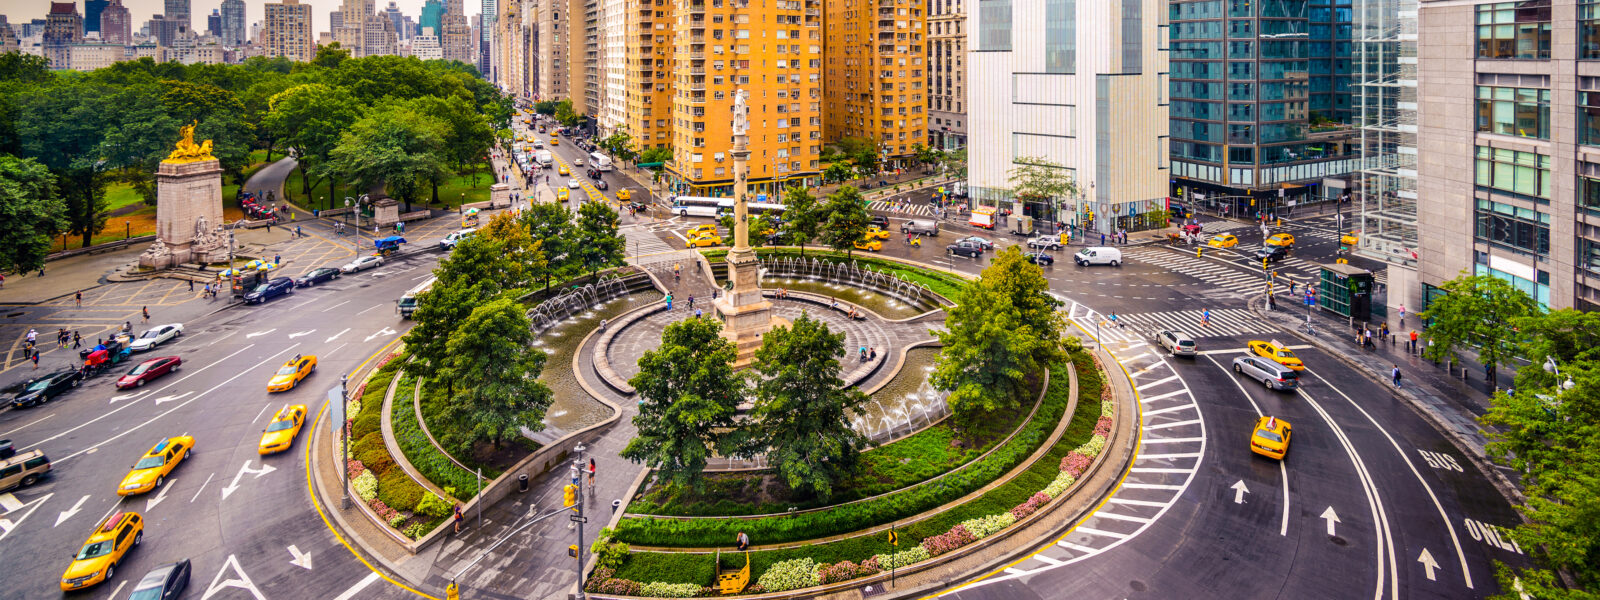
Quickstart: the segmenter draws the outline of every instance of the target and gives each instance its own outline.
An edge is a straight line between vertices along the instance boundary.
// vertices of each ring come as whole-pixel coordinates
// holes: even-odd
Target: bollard
[[[529,488],[528,477],[526,474],[518,474],[518,484],[519,492],[527,492]]]

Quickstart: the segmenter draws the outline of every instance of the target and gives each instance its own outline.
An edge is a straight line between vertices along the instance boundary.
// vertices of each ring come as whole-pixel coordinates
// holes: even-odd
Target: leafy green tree
[[[1417,315],[1428,322],[1428,338],[1434,343],[1423,348],[1424,355],[1435,362],[1454,357],[1459,350],[1474,347],[1482,364],[1496,366],[1508,363],[1516,357],[1519,345],[1527,338],[1506,325],[1518,319],[1539,314],[1541,310],[1534,299],[1502,279],[1485,275],[1463,275],[1439,285],[1446,293],[1431,302],[1428,309]]]
[[[115,90],[101,85],[65,83],[60,85],[35,87],[22,92],[18,99],[17,132],[25,155],[46,166],[56,178],[57,190],[67,207],[68,233],[81,236],[83,247],[89,246],[92,237],[103,229],[105,222],[105,189],[107,164],[103,161],[107,131],[119,108],[110,102]]]
[[[854,186],[846,186],[830,194],[821,211],[826,215],[824,228],[821,232],[821,241],[827,246],[836,250],[844,251],[849,255],[853,254],[854,244],[863,240],[870,223],[870,217],[859,191]]]
[[[419,296],[417,306],[412,315],[414,326],[403,336],[408,350],[417,360],[407,367],[423,376],[434,376],[447,364],[449,335],[492,292],[489,282],[444,281],[436,281],[429,291]],[[444,379],[448,393],[452,393],[457,384],[454,380]]]
[[[850,415],[861,408],[870,398],[840,379],[841,367],[839,358],[845,354],[844,333],[833,334],[825,323],[803,314],[789,327],[781,327],[766,333],[755,357],[754,406],[750,413],[751,425],[740,431],[749,435],[740,441],[746,455],[763,453],[792,489],[826,498],[831,496],[834,484],[848,475],[868,441],[851,427]]]
[[[916,161],[930,168],[945,159],[945,154],[942,150],[928,147],[920,143],[913,146],[914,157]]]
[[[849,164],[842,162],[835,162],[827,166],[823,173],[824,180],[830,182],[841,182],[849,180],[854,176],[855,172]]]
[[[270,110],[265,116],[264,126],[272,130],[275,139],[282,140],[299,152],[298,165],[301,172],[302,193],[309,195],[312,190],[309,173],[329,161],[342,136],[361,115],[362,109],[354,101],[334,87],[319,82],[290,88],[272,97],[269,102]],[[339,178],[333,176],[330,180],[329,209],[338,195]]]
[[[574,231],[573,249],[576,255],[579,267],[593,275],[602,269],[625,264],[625,243],[618,231],[620,221],[619,216],[611,207],[604,203],[590,201],[582,204],[579,209],[577,222]]]
[[[640,372],[629,381],[640,397],[639,412],[632,420],[637,429],[636,435],[619,455],[655,469],[660,480],[698,490],[702,488],[702,474],[710,457],[717,453],[729,456],[733,450],[725,433],[733,427],[737,407],[745,396],[746,381],[730,366],[738,351],[730,341],[719,336],[720,322],[714,319],[689,319],[669,324],[662,332],[660,347],[645,352],[639,361]]]
[[[1018,156],[1013,163],[1017,165],[1010,170],[1008,180],[1012,187],[1012,192],[1019,201],[1058,201],[1078,194],[1079,190],[1068,169],[1059,164],[1051,162],[1042,157]]]
[[[489,442],[497,448],[521,435],[522,429],[537,431],[544,429],[543,419],[553,397],[551,390],[538,380],[548,354],[529,349],[533,337],[525,310],[514,298],[502,297],[476,307],[449,336],[447,358],[439,377],[462,384],[441,408],[442,440],[456,449],[470,449],[474,443]]]
[[[672,149],[662,146],[644,149],[639,155],[638,160],[638,164],[648,164],[661,163],[663,164],[672,160]]]
[[[0,270],[16,273],[31,271],[42,267],[51,248],[51,237],[67,228],[66,204],[53,193],[53,177],[46,167],[30,159],[0,155],[0,219],[5,225],[0,227]]]
[[[326,69],[337,69],[341,63],[351,58],[351,51],[342,48],[337,41],[327,46],[319,46],[315,56],[309,64]]]
[[[19,108],[17,102],[18,97],[24,90],[53,82],[56,76],[48,69],[48,60],[43,57],[19,52],[0,53],[0,153],[21,154],[22,148],[16,127]]]
[[[121,180],[131,184],[149,204],[155,204],[157,196],[154,180],[154,173],[163,159],[170,154],[179,135],[180,126],[189,124],[172,116],[162,100],[162,86],[152,83],[140,83],[118,88],[104,101],[115,108],[115,113],[107,116],[103,133],[104,137],[98,153],[102,160],[97,166],[102,170],[119,170]],[[196,143],[206,138],[197,132]]]
[[[185,81],[165,82],[161,102],[169,116],[181,124],[198,123],[195,132],[196,141],[209,139],[213,142],[212,155],[217,158],[225,174],[239,180],[247,164],[250,147],[255,138],[254,125],[244,120],[246,107],[233,92],[215,85]]]
[[[441,133],[443,145],[442,150],[457,172],[463,175],[469,175],[477,172],[493,141],[493,130],[488,120],[468,98],[459,96],[440,97],[434,96],[424,96],[413,101],[414,108],[421,114],[426,114],[442,122],[444,127]],[[433,190],[433,197],[437,202],[437,184]]]
[[[411,202],[418,197],[422,182],[436,178],[447,171],[443,156],[444,141],[441,132],[447,128],[440,121],[403,106],[392,105],[370,111],[368,115],[355,122],[332,151],[323,171],[330,175],[343,176],[356,181],[363,189],[382,183],[390,196],[405,202],[405,211],[411,211]]]
[[[578,263],[572,212],[564,206],[556,203],[534,203],[521,213],[518,221],[528,229],[531,238],[538,244],[545,256],[546,264],[542,271],[535,274],[534,280],[543,282],[543,289],[548,290],[553,278],[564,278],[576,272]]]
[[[509,288],[531,288],[533,284],[548,268],[548,261],[545,256],[540,243],[532,238],[528,230],[509,213],[501,212],[492,217],[485,226],[479,229],[478,235],[501,244],[502,255],[512,263],[507,267],[508,275],[505,281],[511,282]]]
[[[786,209],[780,235],[785,243],[799,246],[803,257],[807,243],[818,237],[824,220],[823,206],[819,204],[813,195],[802,186],[792,185],[785,191],[784,202]]]
[[[554,101],[539,101],[534,104],[534,109],[536,113],[548,116],[554,116],[556,113],[556,109],[557,103]]]
[[[951,392],[947,400],[958,419],[968,423],[978,422],[995,412],[1019,407],[1028,397],[1030,376],[1040,373],[1061,356],[1060,323],[1054,300],[1044,293],[1048,286],[1037,266],[1025,261],[1017,247],[1011,246],[1000,252],[980,276],[963,287],[956,306],[949,309],[944,331],[935,332],[943,346],[930,382],[939,389]]]
[[[574,126],[582,122],[584,116],[573,111],[573,101],[569,99],[562,99],[556,104],[554,115],[557,121],[563,125],[569,127]]]

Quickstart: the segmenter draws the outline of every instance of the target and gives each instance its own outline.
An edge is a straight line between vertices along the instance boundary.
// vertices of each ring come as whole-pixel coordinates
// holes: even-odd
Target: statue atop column
[[[762,296],[760,285],[760,264],[749,243],[747,162],[750,153],[748,147],[749,116],[748,92],[741,89],[733,93],[732,118],[733,144],[730,153],[734,163],[734,220],[733,231],[734,243],[726,258],[731,286],[729,292],[712,302],[724,324],[721,336],[733,342],[738,350],[733,367],[742,368],[749,365],[762,342],[762,336],[776,326],[786,325],[785,321],[772,315],[771,303]]]
[[[738,89],[734,93],[732,132],[734,136],[742,136],[747,135],[749,126],[748,119],[749,108],[747,104],[749,94],[746,90]]]

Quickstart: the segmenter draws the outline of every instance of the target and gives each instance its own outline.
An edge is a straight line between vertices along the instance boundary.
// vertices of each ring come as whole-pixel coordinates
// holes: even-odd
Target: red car
[[[116,385],[117,389],[123,389],[142,386],[148,381],[178,370],[181,365],[181,358],[176,356],[170,356],[149,359],[143,362],[117,380]]]

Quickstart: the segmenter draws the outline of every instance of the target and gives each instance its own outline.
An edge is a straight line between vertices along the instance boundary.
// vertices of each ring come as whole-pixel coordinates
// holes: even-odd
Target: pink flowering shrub
[[[1093,431],[1093,435],[1097,435],[1109,439],[1113,421],[1111,417],[1107,416],[1102,416],[1097,422]]]
[[[366,468],[359,460],[351,459],[347,459],[347,472],[350,479],[354,479],[360,475]]]
[[[1019,520],[1029,516],[1050,501],[1051,497],[1042,491],[1036,493],[1025,502],[1010,510],[1010,513]]]
[[[977,539],[961,525],[956,525],[946,533],[923,539],[921,546],[932,556],[937,556],[973,542]]]
[[[395,517],[400,516],[400,512],[388,506],[380,500],[375,498],[368,503],[372,509],[384,522],[388,522]]]
[[[1092,461],[1089,457],[1074,451],[1067,454],[1062,460],[1060,467],[1061,471],[1069,473],[1075,478],[1081,476],[1084,471],[1088,468]]]
[[[826,584],[841,582],[863,576],[860,572],[861,566],[848,560],[830,565],[823,565],[817,570],[821,583]]]

